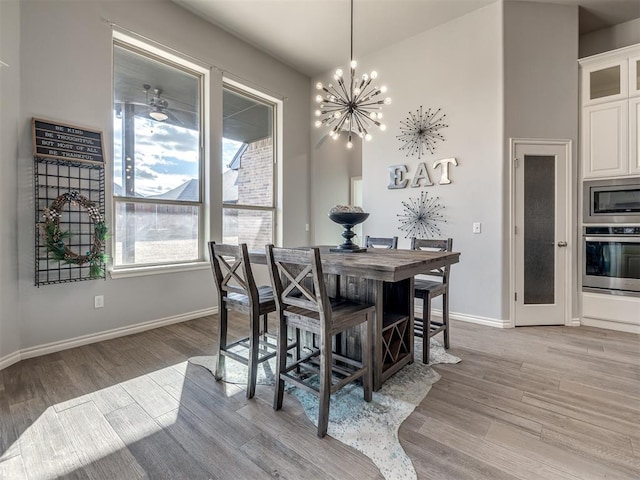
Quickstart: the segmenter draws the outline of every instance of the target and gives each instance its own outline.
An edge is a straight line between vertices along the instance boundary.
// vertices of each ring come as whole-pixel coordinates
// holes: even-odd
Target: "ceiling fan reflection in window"
[[[158,88],[153,88],[153,96],[149,100],[149,91],[152,87],[148,84],[144,84],[143,87],[146,93],[147,103],[150,107],[149,116],[153,119],[161,122],[167,120],[169,117],[169,113],[168,109],[169,103],[166,99],[161,97],[162,93],[162,89]]]

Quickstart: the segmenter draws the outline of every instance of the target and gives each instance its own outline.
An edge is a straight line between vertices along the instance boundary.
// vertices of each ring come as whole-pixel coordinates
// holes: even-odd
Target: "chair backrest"
[[[212,240],[209,244],[210,260],[217,288],[221,297],[225,297],[230,293],[236,293],[248,296],[250,304],[259,300],[258,291],[252,271],[248,251],[247,244],[243,243],[239,245],[216,244]]]
[[[452,250],[453,238],[441,239],[425,239],[411,238],[411,250],[426,250],[444,252],[451,252]],[[447,282],[449,277],[450,271],[449,265],[445,266],[445,267],[433,270],[427,274],[433,276],[439,276],[443,277],[443,283]]]
[[[331,308],[322,271],[320,252],[318,248],[299,249],[278,248],[267,244],[266,249],[267,263],[276,299],[276,306],[279,311],[283,311],[290,307],[300,307],[320,314],[321,322],[328,324],[331,320]]]
[[[365,248],[376,248],[397,249],[398,236],[390,237],[372,237],[368,235],[365,238]]]

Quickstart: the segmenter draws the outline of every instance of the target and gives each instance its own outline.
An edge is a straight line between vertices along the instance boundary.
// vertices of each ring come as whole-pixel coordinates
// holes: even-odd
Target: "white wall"
[[[215,304],[211,270],[206,270],[141,277],[34,287],[33,256],[34,225],[30,120],[32,116],[49,118],[103,130],[108,153],[110,149],[112,96],[111,29],[105,19],[182,53],[218,67],[212,70],[212,99],[213,111],[211,135],[213,171],[219,170],[221,130],[221,70],[230,71],[234,78],[273,96],[286,97],[284,104],[283,192],[283,241],[288,244],[306,244],[309,240],[305,227],[309,220],[309,197],[307,185],[309,174],[309,79],[174,4],[164,0],[140,2],[115,2],[111,1],[67,2],[34,1],[22,2],[21,39],[22,88],[19,127],[20,151],[18,160],[19,274],[22,340],[21,348],[26,349],[95,333],[212,308]],[[220,195],[215,196],[212,206],[212,239],[220,239]],[[105,309],[93,309],[93,297],[96,293],[105,295]],[[110,191],[107,187],[107,218],[111,219]],[[214,177],[212,190],[220,192],[221,180]],[[108,166],[107,179],[112,175]]]
[[[462,252],[460,264],[453,266],[451,304],[452,312],[487,318],[491,321],[503,318],[501,309],[502,255],[502,91],[501,6],[496,3],[394,45],[365,58],[359,58],[358,73],[377,70],[380,85],[386,84],[393,103],[383,109],[387,131],[373,131],[373,140],[363,144],[364,208],[372,215],[363,223],[364,235],[385,236],[399,235],[399,248],[409,248],[409,241],[399,229],[398,215],[403,212],[401,202],[419,196],[421,191],[438,196],[446,207],[447,224],[442,227],[442,235],[454,237],[454,249]],[[399,149],[399,123],[421,106],[442,109],[447,115],[446,122],[450,127],[441,130],[447,141],[439,143],[434,155],[428,154],[422,159],[431,165],[434,160],[450,157],[456,157],[460,165],[451,169],[452,184],[396,190],[387,189],[388,179],[387,166],[406,163],[412,176],[420,160],[415,157],[408,158]],[[314,176],[314,191],[325,192],[337,178],[344,184],[343,177],[330,177],[327,172],[324,185]],[[326,161],[312,152],[313,173],[325,167]],[[483,234],[472,235],[472,222],[483,222]],[[432,181],[440,176],[429,167]],[[315,78],[312,83],[330,78],[329,73],[324,77]],[[348,190],[336,193],[336,197],[346,197]],[[314,241],[325,240],[316,232]],[[313,195],[314,208],[318,195]]]
[[[579,57],[581,58],[616,49],[640,43],[640,18],[636,19],[580,36],[579,41]]]
[[[329,210],[336,205],[350,205],[350,177],[362,176],[362,145],[359,138],[354,139],[352,149],[347,149],[345,145],[346,141],[343,135],[339,140],[334,140],[327,135],[327,129],[312,129],[311,155],[313,159],[311,171],[311,203],[312,207],[311,220],[311,231],[315,245],[340,245],[344,240],[341,235],[343,228],[330,220],[328,216]],[[362,244],[362,239],[355,237],[352,241],[358,244]],[[315,86],[310,99],[315,97],[317,93]],[[313,125],[315,118],[309,121],[309,125]]]
[[[17,206],[16,194],[17,190],[17,144],[20,107],[19,103],[20,93],[20,69],[19,58],[20,36],[20,2],[16,0],[0,1],[0,59],[10,67],[0,67],[0,156],[2,163],[0,170],[0,349],[0,368],[2,368],[2,360],[20,349],[20,318],[18,296],[18,263],[17,250],[18,226],[16,210]]]
[[[572,140],[572,163],[571,168],[573,237],[568,240],[573,269],[570,280],[573,284],[572,309],[574,318],[578,317],[578,310],[576,282],[578,273],[577,255],[581,238],[577,230],[578,208],[578,109],[578,8],[574,6],[548,4],[533,2],[504,2],[505,128],[504,158],[505,186],[509,185],[509,143],[511,138],[536,138]],[[511,295],[503,297],[503,308],[508,311]],[[505,229],[505,245],[508,245],[510,232]],[[505,278],[507,282],[509,265],[505,263]],[[508,219],[508,211],[504,212],[504,218]],[[509,285],[505,282],[504,287],[507,292]]]

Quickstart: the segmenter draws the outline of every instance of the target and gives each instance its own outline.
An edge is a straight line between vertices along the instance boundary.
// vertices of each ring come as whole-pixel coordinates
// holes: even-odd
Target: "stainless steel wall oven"
[[[640,226],[585,226],[584,230],[583,255],[583,270],[582,283],[585,290],[626,295],[640,295]]]

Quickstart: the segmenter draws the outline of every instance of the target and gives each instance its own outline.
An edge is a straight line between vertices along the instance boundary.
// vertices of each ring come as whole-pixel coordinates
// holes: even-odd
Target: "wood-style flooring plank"
[[[34,398],[12,405],[10,409],[18,437],[17,443],[28,478],[55,478],[60,475],[66,475],[82,468],[81,461],[69,435],[54,408],[50,407],[47,401],[41,398]]]
[[[484,441],[483,437],[478,437],[458,428],[453,427],[449,424],[430,417],[416,432],[422,435],[437,441],[453,449],[458,450],[476,459],[487,463],[520,479],[529,480],[551,479],[558,480],[579,480],[579,478],[535,460],[526,455],[513,453],[509,448]]]
[[[136,403],[108,413],[106,419],[125,444],[138,463],[142,467],[149,478],[173,480],[178,478],[193,479],[206,479],[210,478],[209,472],[157,423]]]
[[[104,416],[92,402],[87,402],[59,412],[58,416],[67,433],[68,442],[75,450],[81,462],[82,467],[86,470],[92,479],[101,480],[111,480],[117,478],[137,479],[146,477],[145,471],[138,463],[125,444],[113,429]]]
[[[8,480],[15,479],[21,479],[26,478],[26,472],[23,461],[21,455],[17,455],[6,459],[0,459],[0,478]]]
[[[509,426],[497,422],[492,425],[485,439],[511,449],[518,453],[574,476],[583,480],[605,479],[610,480],[638,480],[637,472],[632,472],[622,469],[618,469],[605,465],[589,456],[580,455],[541,440],[535,439]]]

